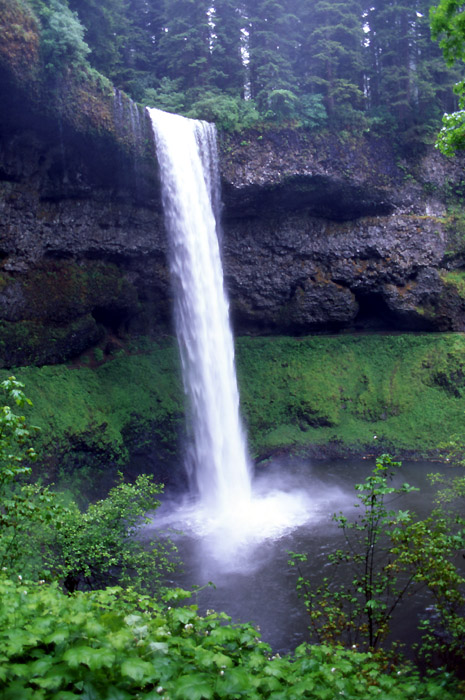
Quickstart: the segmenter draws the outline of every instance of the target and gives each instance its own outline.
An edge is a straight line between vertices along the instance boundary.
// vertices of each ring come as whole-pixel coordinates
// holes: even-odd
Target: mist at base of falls
[[[159,528],[168,527],[181,530],[187,538],[195,538],[201,559],[202,576],[208,579],[217,574],[252,571],[260,565],[260,558],[256,552],[268,541],[276,542],[302,526],[317,522],[322,513],[342,502],[345,496],[338,486],[319,486],[317,482],[302,484],[301,475],[290,472],[282,472],[274,465],[258,475],[253,483],[251,498],[243,502],[233,502],[224,511],[207,509],[202,501],[197,501],[188,495],[176,503],[168,496],[153,523]]]
[[[326,568],[328,554],[345,545],[342,533],[332,519],[333,514],[341,511],[348,517],[355,517],[357,497],[354,485],[363,481],[373,470],[374,460],[340,460],[317,462],[283,455],[257,468],[249,510],[238,509],[213,518],[187,496],[166,493],[162,505],[145,531],[147,538],[159,531],[174,530],[170,536],[177,545],[183,566],[170,583],[192,590],[196,586],[205,587],[194,595],[201,614],[209,609],[226,612],[237,622],[252,622],[260,627],[263,641],[269,642],[275,652],[287,652],[309,638],[305,608],[295,589],[297,573],[288,563],[290,550],[308,554],[307,574],[321,578]],[[405,462],[398,474],[399,486],[403,481],[420,488],[419,492],[404,495],[391,505],[395,508],[409,508],[423,518],[430,512],[435,491],[427,479],[427,473],[441,471],[441,465],[423,462],[413,463]],[[409,608],[407,615],[400,615],[394,626],[395,633],[409,645],[415,641],[417,618],[424,612],[421,601],[417,607]],[[214,587],[206,586],[213,581]]]

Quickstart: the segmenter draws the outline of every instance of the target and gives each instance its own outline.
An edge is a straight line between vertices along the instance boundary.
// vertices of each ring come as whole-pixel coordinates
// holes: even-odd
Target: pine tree
[[[235,0],[214,0],[212,17],[213,31],[211,55],[211,68],[210,81],[213,86],[232,95],[243,96],[245,81],[245,67],[242,55],[242,48],[243,42],[242,31],[244,23],[244,18]]]
[[[454,72],[448,69],[441,59],[439,50],[431,41],[429,26],[429,10],[435,0],[385,0],[374,0],[367,12],[368,48],[367,84],[370,107],[375,111],[390,115],[394,126],[409,138],[427,131],[428,124],[437,125],[441,113],[453,102],[452,85],[455,79]]]
[[[301,88],[305,93],[321,93],[324,97],[324,103],[329,115],[335,118],[341,117],[344,110],[346,118],[352,111],[363,109],[363,63],[362,52],[363,36],[361,3],[357,0],[301,0],[299,12],[303,28],[302,41],[297,69],[300,78]]]
[[[124,46],[129,35],[130,21],[128,17],[126,0],[69,0],[69,6],[71,10],[75,11],[86,29],[85,39],[91,50],[89,58],[91,65],[113,80],[118,84],[120,72],[123,68],[125,62],[124,57]]]
[[[159,52],[159,63],[160,75],[179,82],[180,88],[186,92],[190,90],[194,95],[209,84],[211,31],[209,19],[209,11],[212,4],[207,0],[165,0],[165,23],[164,30],[160,39]]]
[[[244,3],[248,24],[248,50],[250,95],[257,103],[263,113],[277,108],[282,110],[288,107],[291,111],[291,102],[296,99],[297,82],[293,70],[294,57],[297,47],[296,39],[298,22],[297,17],[289,11],[290,7],[289,0],[248,0]]]

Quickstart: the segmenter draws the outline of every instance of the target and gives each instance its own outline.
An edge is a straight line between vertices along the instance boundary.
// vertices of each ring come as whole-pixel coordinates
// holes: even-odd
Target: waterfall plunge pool
[[[297,571],[288,565],[289,551],[302,552],[308,555],[307,573],[323,576],[329,552],[345,547],[342,532],[332,520],[332,515],[341,511],[350,518],[355,517],[357,497],[354,486],[369,476],[374,466],[374,459],[354,460],[312,461],[280,455],[258,469],[253,484],[253,498],[246,511],[233,507],[224,518],[207,512],[190,498],[167,492],[152,522],[143,532],[148,538],[157,530],[173,529],[172,540],[176,543],[183,566],[175,576],[173,584],[187,589],[212,583],[196,593],[193,600],[198,604],[200,614],[209,609],[226,612],[235,622],[251,622],[259,627],[264,641],[269,643],[275,652],[288,652],[304,641],[310,641],[304,604],[295,591]],[[427,475],[433,472],[450,473],[452,468],[444,464],[425,462],[404,462],[393,480],[395,486],[406,482],[421,490],[387,500],[388,506],[394,509],[409,509],[424,518],[432,511],[436,487],[430,485]],[[408,603],[408,613],[398,613],[392,626],[394,637],[405,643],[407,648],[418,639],[417,624],[427,604],[420,596]]]

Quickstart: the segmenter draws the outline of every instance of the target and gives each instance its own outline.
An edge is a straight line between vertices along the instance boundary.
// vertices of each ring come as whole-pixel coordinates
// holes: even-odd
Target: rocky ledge
[[[464,191],[463,159],[446,159],[431,147],[411,161],[403,160],[386,140],[372,136],[317,134],[282,129],[278,132],[267,131],[223,137],[221,147],[224,201],[225,267],[237,329],[253,332],[300,333],[335,330],[465,330],[465,290],[464,255],[465,225],[458,202]]]

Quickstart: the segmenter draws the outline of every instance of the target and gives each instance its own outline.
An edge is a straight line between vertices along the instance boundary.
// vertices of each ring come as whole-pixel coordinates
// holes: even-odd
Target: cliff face
[[[339,329],[464,330],[465,280],[460,273],[465,245],[465,224],[452,205],[464,189],[463,166],[431,151],[414,162],[402,162],[387,141],[367,135],[322,135],[282,129],[221,137],[220,156],[223,185],[223,235],[224,265],[236,332],[301,333]],[[124,333],[155,333],[170,324],[171,304],[166,255],[168,244],[163,227],[156,160],[148,121],[144,113],[124,97],[92,84],[77,84],[71,73],[50,89],[28,78],[0,53],[0,209],[0,362],[3,366],[64,361],[99,343],[110,351]]]
[[[222,144],[225,210],[225,265],[234,313],[239,327],[279,332],[299,332],[336,329],[463,330],[465,309],[460,271],[463,245],[460,216],[451,215],[453,194],[463,190],[463,164],[458,161],[447,161],[432,149],[414,162],[402,162],[387,142],[369,136],[340,138],[294,133],[265,133],[236,145],[233,137]]]

